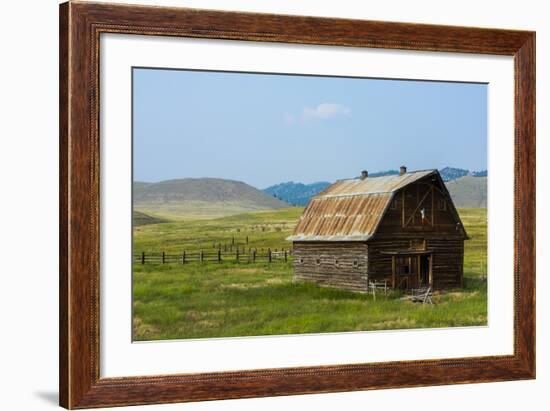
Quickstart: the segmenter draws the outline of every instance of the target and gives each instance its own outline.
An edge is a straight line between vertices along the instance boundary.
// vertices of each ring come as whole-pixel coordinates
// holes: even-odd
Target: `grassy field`
[[[134,340],[176,339],[331,332],[484,325],[487,320],[486,259],[486,209],[460,209],[460,215],[471,239],[465,242],[465,287],[434,295],[434,305],[421,305],[400,300],[397,293],[385,297],[378,295],[375,301],[371,295],[324,288],[308,283],[292,282],[292,262],[257,263],[253,264],[226,262],[222,263],[156,264],[134,264],[134,313],[133,320]],[[302,208],[289,208],[275,211],[251,213],[207,220],[168,222],[134,227],[134,252],[179,252],[183,250],[213,252],[215,243],[230,243],[234,236],[236,242],[244,246],[247,235],[250,241],[246,247],[279,249],[291,247],[286,239],[302,212]]]

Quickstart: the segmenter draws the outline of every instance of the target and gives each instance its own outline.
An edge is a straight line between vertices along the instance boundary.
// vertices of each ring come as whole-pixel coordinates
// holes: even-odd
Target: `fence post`
[[[166,263],[165,262],[165,253],[163,250],[162,255],[162,264]]]
[[[236,244],[235,243],[235,238],[236,237],[232,236],[232,245]]]
[[[239,263],[239,250],[237,246],[236,251],[236,262]]]
[[[272,261],[272,255],[271,250],[272,249],[268,248],[268,262],[271,263]]]
[[[201,264],[204,260],[204,255],[203,250],[200,250],[200,256],[199,254],[200,260]]]
[[[253,257],[253,262],[257,261],[256,260],[256,251],[255,249],[252,251],[253,255],[252,253]]]
[[[182,254],[182,261],[181,259],[182,264],[185,264],[186,256],[186,254],[185,249]]]
[[[250,243],[249,242],[249,238],[250,237],[246,236],[246,244]]]
[[[284,254],[284,261],[287,262],[287,252],[285,249]]]
[[[145,252],[142,252],[141,255],[141,264],[145,264]]]
[[[220,262],[221,264],[221,249],[218,249],[217,256],[219,264]]]

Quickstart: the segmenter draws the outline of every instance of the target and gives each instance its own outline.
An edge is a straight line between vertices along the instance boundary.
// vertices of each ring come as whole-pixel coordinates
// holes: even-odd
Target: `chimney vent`
[[[367,178],[368,176],[368,171],[364,170],[360,172],[362,173],[361,174],[360,179],[363,180]]]
[[[407,171],[407,170],[406,166],[401,166],[400,169],[399,175],[401,176],[405,174]]]

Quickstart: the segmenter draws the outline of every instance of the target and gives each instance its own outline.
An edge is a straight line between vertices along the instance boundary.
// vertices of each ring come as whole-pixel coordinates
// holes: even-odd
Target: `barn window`
[[[396,198],[392,198],[394,199],[392,200],[390,205],[390,209],[394,210],[397,209],[397,200]]]
[[[411,258],[407,257],[398,257],[396,260],[396,274],[407,275],[411,273],[412,273],[411,260]]]
[[[338,259],[335,259],[335,264],[337,267],[339,263]]]
[[[438,210],[440,210],[445,211],[447,208],[447,203],[445,199],[439,199],[438,202]]]
[[[353,266],[356,267],[358,266],[358,261],[356,260],[353,261]]]
[[[414,240],[410,240],[410,247],[408,248],[415,250],[425,250],[426,246],[425,240],[421,239],[412,239]]]
[[[320,265],[321,261],[319,258],[317,259],[316,260],[316,264],[319,265]]]

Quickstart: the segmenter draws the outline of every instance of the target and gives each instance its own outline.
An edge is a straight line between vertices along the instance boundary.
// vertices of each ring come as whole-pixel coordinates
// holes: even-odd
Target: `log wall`
[[[458,287],[462,286],[463,276],[464,240],[460,238],[442,238],[435,237],[431,238],[425,238],[426,250],[430,252],[432,256],[432,265],[433,287],[439,289]],[[411,239],[380,239],[369,241],[368,246],[369,255],[368,258],[368,272],[370,280],[388,280],[391,284],[392,276],[392,256],[383,252],[402,251],[410,248],[411,243]]]
[[[427,240],[427,248],[433,251],[433,259],[432,264],[434,288],[439,289],[457,287],[462,287],[463,281],[464,239],[442,239],[434,238]]]
[[[313,281],[320,285],[333,287],[355,291],[366,291],[368,286],[368,276],[367,271],[368,261],[367,244],[363,242],[294,242],[294,277],[298,280]]]
[[[388,252],[408,249],[410,245],[410,239],[382,239],[380,240],[373,240],[369,241],[369,260],[368,271],[370,279],[378,281],[387,280],[390,285],[392,282],[392,256],[387,254],[383,254],[383,252]]]

